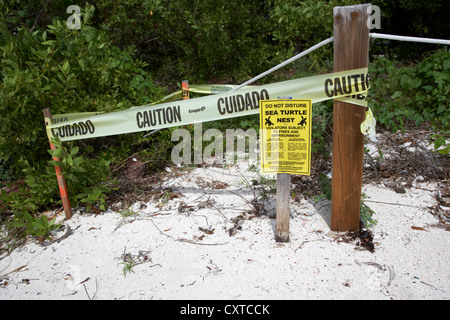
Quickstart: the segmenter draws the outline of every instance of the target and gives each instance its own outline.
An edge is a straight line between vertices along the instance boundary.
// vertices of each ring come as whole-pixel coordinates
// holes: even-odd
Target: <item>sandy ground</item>
[[[265,206],[268,214],[257,216],[250,211],[254,194],[244,181],[243,176],[249,181],[259,178],[257,173],[248,170],[246,164],[226,168],[202,167],[168,176],[158,185],[166,194],[157,200],[138,201],[129,208],[127,216],[111,209],[101,214],[82,214],[76,211],[72,219],[62,223],[64,227],[54,233],[54,238],[62,237],[70,226],[72,232],[66,239],[48,245],[31,241],[0,260],[0,299],[189,299],[196,300],[235,299],[433,299],[446,300],[450,298],[450,232],[441,226],[427,207],[436,205],[436,184],[417,181],[403,193],[398,193],[380,183],[363,185],[367,205],[374,210],[377,223],[372,229],[375,251],[362,250],[357,241],[343,241],[342,235],[330,231],[330,202],[324,199],[317,202],[305,196],[291,202],[290,243],[275,242],[275,195],[270,195]]]

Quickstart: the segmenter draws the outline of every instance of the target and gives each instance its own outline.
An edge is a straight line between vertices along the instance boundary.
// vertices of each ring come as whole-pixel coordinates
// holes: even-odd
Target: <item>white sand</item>
[[[234,225],[230,220],[250,208],[244,199],[253,200],[253,192],[242,183],[243,179],[235,167],[227,168],[206,167],[184,172],[177,177],[168,177],[161,187],[171,187],[180,197],[167,201],[160,210],[157,203],[146,203],[146,209],[138,202],[131,207],[137,214],[126,218],[110,210],[98,215],[75,213],[72,219],[63,223],[73,228],[73,234],[60,242],[45,247],[31,241],[0,261],[0,275],[8,274],[0,282],[0,299],[264,299],[450,299],[450,232],[435,226],[438,222],[426,207],[436,205],[434,184],[421,183],[401,194],[380,185],[362,185],[367,198],[367,203],[375,212],[374,218],[379,222],[372,230],[374,235],[375,252],[357,250],[355,244],[336,241],[337,234],[330,231],[330,201],[323,200],[316,204],[310,199],[303,198],[299,203],[292,201],[290,227],[290,242],[281,244],[274,241],[275,219],[267,216],[253,217],[250,213],[234,236],[229,236],[229,229]],[[123,252],[145,263],[135,265],[124,277]],[[256,174],[248,171],[242,164],[239,171],[249,177]],[[273,216],[275,197],[266,206]],[[229,184],[225,189],[213,189],[219,185],[217,181]],[[180,202],[185,202],[187,207],[179,212]],[[54,235],[59,238],[66,231],[60,230]],[[412,226],[426,229],[416,231]],[[20,270],[8,273],[24,265]]]

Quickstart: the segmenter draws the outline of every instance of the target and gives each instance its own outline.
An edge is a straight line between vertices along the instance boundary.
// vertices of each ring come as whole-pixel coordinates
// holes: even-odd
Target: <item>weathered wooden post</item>
[[[62,170],[60,166],[55,166],[55,170],[59,187],[60,193],[65,214],[66,219],[70,219],[72,216],[72,212],[70,204],[68,195],[68,191],[64,175],[62,174]],[[52,116],[49,108],[43,110],[45,124],[47,128],[52,122]],[[56,150],[55,145],[49,140],[51,150]],[[53,156],[53,160],[58,161],[62,160]]]
[[[277,195],[276,218],[276,236],[275,238],[277,242],[289,242],[289,231],[290,209],[289,201],[290,199],[290,189],[291,175],[286,173],[277,173]]]
[[[333,105],[333,132],[332,165],[332,190],[331,229],[335,231],[354,231],[359,229],[362,180],[364,137],[360,130],[360,124],[365,120],[365,108],[356,105],[334,100]],[[369,16],[367,10],[370,4],[339,7],[334,8],[334,72],[359,68],[368,67],[369,47],[369,30],[366,23]]]

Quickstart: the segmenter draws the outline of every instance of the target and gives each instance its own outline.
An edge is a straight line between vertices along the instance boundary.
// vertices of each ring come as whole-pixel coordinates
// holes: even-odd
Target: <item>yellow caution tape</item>
[[[361,131],[363,134],[368,136],[372,141],[377,142],[375,127],[376,129],[376,120],[373,115],[372,111],[369,107],[366,113],[366,119],[361,123],[360,127]]]
[[[206,85],[202,87],[191,86],[190,90],[198,90],[198,93],[207,91],[210,95],[193,99],[178,101],[166,101],[162,103],[146,105],[110,113],[90,113],[57,115],[53,116],[54,122],[47,127],[48,135],[58,136],[63,141],[75,140],[159,129],[201,122],[211,121],[259,113],[259,101],[275,99],[279,97],[290,97],[294,99],[310,99],[314,103],[330,99],[336,99],[363,106],[367,106],[366,95],[369,85],[368,68],[361,68],[352,70],[296,79],[259,86],[248,86],[232,92],[225,90],[234,86],[231,85]],[[171,99],[175,97],[175,93],[166,98]]]

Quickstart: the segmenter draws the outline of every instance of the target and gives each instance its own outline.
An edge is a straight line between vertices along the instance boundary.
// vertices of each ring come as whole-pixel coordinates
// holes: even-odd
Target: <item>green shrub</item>
[[[273,50],[267,40],[269,24],[267,17],[270,11],[270,2],[256,0],[244,1],[210,0],[192,2],[187,0],[171,1],[164,0],[158,1],[126,0],[119,3],[103,0],[96,3],[103,29],[113,34],[115,44],[121,47],[136,45],[140,57],[149,64],[150,70],[159,75],[158,78],[171,85],[184,79],[195,81],[212,81],[226,78],[240,81],[268,67]],[[130,27],[124,27],[125,22]]]
[[[441,49],[415,65],[403,65],[397,64],[385,58],[377,58],[370,66],[372,84],[371,91],[371,100],[374,106],[380,123],[393,130],[402,129],[405,122],[409,122],[419,125],[425,121],[430,122],[435,126],[448,127],[450,118],[450,102],[448,98],[450,94],[450,52]]]
[[[49,152],[53,157],[60,158],[62,161],[49,160],[50,166],[58,166],[62,168],[62,173],[65,177],[70,198],[71,204],[76,207],[79,201],[85,204],[88,211],[94,206],[98,206],[101,211],[106,210],[106,195],[110,192],[115,189],[114,184],[115,183],[111,176],[110,167],[110,161],[103,158],[91,159],[81,156],[77,156],[79,148],[75,146],[69,149],[65,146],[56,138],[53,142],[57,149]],[[29,177],[26,182],[29,186]]]
[[[380,57],[370,64],[370,69],[372,86],[370,92],[370,103],[373,107],[378,122],[393,131],[404,130],[405,124],[412,124],[417,126],[425,122],[430,123],[433,129],[441,133],[436,135],[436,148],[445,144],[444,135],[448,135],[450,118],[450,76],[450,52],[446,50],[438,50],[417,64],[409,65],[402,64]]]
[[[57,138],[53,142],[57,150],[49,150],[50,155],[61,160],[49,160],[48,165],[39,170],[29,165],[27,161],[22,161],[21,164],[26,175],[25,184],[19,188],[18,192],[12,192],[8,194],[1,189],[0,198],[7,211],[13,214],[11,227],[18,228],[26,227],[24,233],[36,236],[47,235],[55,226],[53,221],[49,221],[42,217],[38,218],[38,213],[46,209],[50,209],[56,205],[61,205],[61,201],[55,169],[55,165],[61,168],[67,184],[69,200],[72,207],[84,206],[88,212],[94,207],[102,211],[107,209],[106,197],[111,191],[116,190],[115,181],[111,176],[110,167],[110,162],[103,158],[95,159],[88,159],[82,156],[78,156],[79,147],[68,147],[63,145]]]
[[[19,28],[17,34],[12,34],[4,23],[0,22],[0,31],[3,41],[0,51],[0,116],[3,120],[0,124],[0,158],[7,162],[10,158],[15,162],[21,158],[27,160],[32,167],[45,158],[48,144],[43,120],[42,109],[49,108],[55,114],[91,111],[110,112],[138,105],[146,104],[156,100],[162,96],[162,90],[155,86],[151,77],[144,69],[146,64],[133,58],[134,50],[131,46],[122,50],[112,45],[107,32],[91,27],[88,22],[94,13],[94,7],[88,5],[83,12],[83,22],[81,30],[67,28],[65,21],[56,20],[44,30],[39,30],[32,33],[26,28]]]
[[[52,142],[57,146],[57,150],[49,150],[50,156],[60,158],[61,161],[49,160],[47,165],[39,170],[30,166],[27,161],[22,161],[21,164],[26,177],[25,181],[26,185],[21,187],[19,192],[7,194],[4,191],[0,198],[11,208],[12,213],[26,211],[32,214],[40,210],[47,209],[61,202],[55,169],[55,165],[61,168],[66,181],[71,205],[76,208],[81,203],[85,203],[88,210],[93,206],[97,206],[102,210],[106,210],[106,205],[105,198],[108,193],[115,189],[114,184],[110,171],[110,162],[104,158],[92,159],[77,155],[79,150],[77,146],[68,148],[60,143],[57,139]]]
[[[59,228],[62,224],[55,224],[56,217],[49,221],[47,216],[43,215],[39,218],[33,216],[26,212],[25,213],[17,214],[15,216],[15,220],[9,224],[11,227],[19,229],[22,228],[24,229],[23,236],[28,235],[39,237],[45,237],[51,241],[50,232]]]

